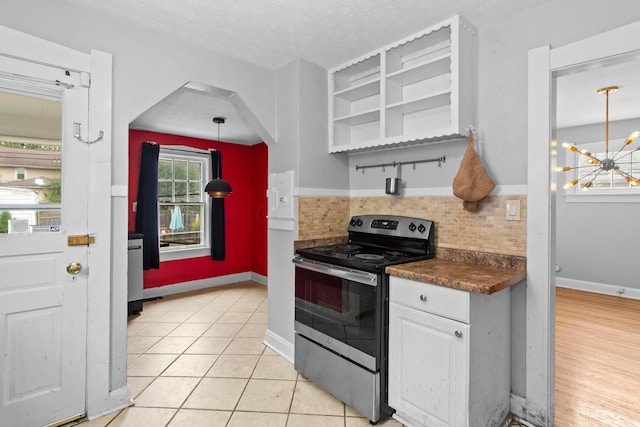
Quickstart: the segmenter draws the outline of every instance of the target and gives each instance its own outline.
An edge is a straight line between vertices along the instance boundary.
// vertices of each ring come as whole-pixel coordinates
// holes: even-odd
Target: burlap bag
[[[453,192],[455,196],[463,200],[463,208],[470,212],[478,212],[480,208],[480,201],[488,196],[495,188],[495,184],[489,176],[484,168],[478,155],[474,148],[474,140],[473,133],[469,131],[469,141],[458,172],[453,181]]]

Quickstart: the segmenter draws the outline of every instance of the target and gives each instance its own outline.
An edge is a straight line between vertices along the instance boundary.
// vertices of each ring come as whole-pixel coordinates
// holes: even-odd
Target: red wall
[[[253,272],[267,276],[267,225],[266,221],[267,207],[266,193],[267,187],[267,146],[263,143],[252,146],[233,144],[146,131],[129,130],[129,232],[135,229],[135,214],[132,208],[137,197],[141,144],[146,141],[152,141],[162,145],[180,145],[203,149],[214,148],[222,153],[222,165],[223,177],[232,185],[233,193],[225,201],[226,247],[226,259],[222,261],[213,261],[208,257],[202,257],[162,262],[159,269],[144,270],[144,288],[151,288],[178,283],[245,272]]]

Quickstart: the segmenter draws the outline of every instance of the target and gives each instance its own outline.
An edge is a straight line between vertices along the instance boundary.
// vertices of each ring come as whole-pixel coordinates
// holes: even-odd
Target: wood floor
[[[556,295],[556,388],[555,427],[594,427],[640,427],[640,301],[561,288],[557,288]]]

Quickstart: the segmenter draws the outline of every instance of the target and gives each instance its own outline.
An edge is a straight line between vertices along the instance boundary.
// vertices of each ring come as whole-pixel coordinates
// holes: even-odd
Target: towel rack
[[[363,173],[365,169],[370,168],[377,168],[381,167],[383,172],[385,171],[385,167],[390,166],[394,167],[402,165],[412,164],[414,169],[416,164],[425,163],[438,162],[438,167],[441,167],[442,163],[446,163],[446,156],[442,156],[437,158],[418,160],[406,161],[398,162],[394,161],[390,163],[384,163],[368,165],[356,165],[355,167],[356,171],[362,169]]]

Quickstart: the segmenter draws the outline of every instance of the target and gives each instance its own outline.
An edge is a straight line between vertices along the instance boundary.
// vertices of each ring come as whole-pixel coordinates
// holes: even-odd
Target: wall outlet
[[[520,200],[506,200],[506,214],[505,216],[506,220],[517,221],[521,221],[520,208]]]
[[[133,212],[137,212],[137,202],[133,202],[132,205],[132,210]]]

